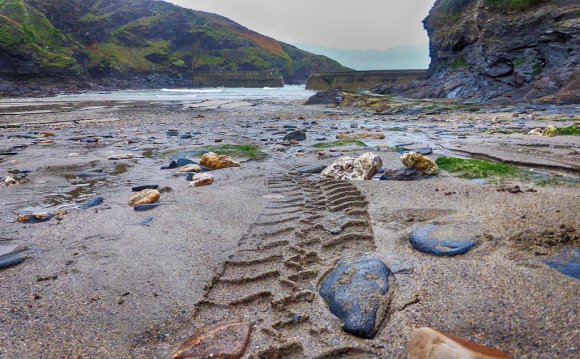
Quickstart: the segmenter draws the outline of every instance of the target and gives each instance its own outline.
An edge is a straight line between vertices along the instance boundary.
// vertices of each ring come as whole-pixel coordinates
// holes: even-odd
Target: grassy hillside
[[[148,74],[161,74],[166,76],[187,78],[191,72],[200,71],[235,70],[261,70],[278,68],[287,82],[304,82],[312,71],[324,71],[343,70],[342,66],[326,57],[310,54],[252,31],[226,18],[213,14],[186,9],[162,1],[146,0],[0,0],[0,74],[9,75],[34,76],[81,75],[95,78],[108,77],[126,78]]]

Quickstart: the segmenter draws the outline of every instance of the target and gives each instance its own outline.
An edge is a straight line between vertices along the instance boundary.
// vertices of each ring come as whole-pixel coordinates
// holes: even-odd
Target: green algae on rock
[[[345,139],[343,140],[336,141],[330,142],[326,142],[314,144],[312,147],[319,148],[330,148],[335,147],[350,146],[354,146],[367,147],[367,145],[362,141],[354,139]]]
[[[451,173],[458,174],[459,177],[471,179],[492,177],[496,176],[501,177],[517,177],[523,174],[519,167],[499,162],[485,160],[465,159],[449,157],[439,157],[435,162],[441,169]]]
[[[220,144],[222,145],[217,145],[182,147],[164,152],[158,156],[162,158],[169,157],[177,157],[182,156],[187,157],[189,156],[198,157],[208,152],[212,152],[220,155],[224,155],[232,157],[253,159],[260,160],[266,158],[267,154],[261,150],[258,146],[251,145],[229,144]]]

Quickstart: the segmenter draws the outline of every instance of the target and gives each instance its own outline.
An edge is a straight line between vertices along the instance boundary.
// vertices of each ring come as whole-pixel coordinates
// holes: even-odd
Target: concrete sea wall
[[[427,70],[382,70],[378,71],[361,71],[339,72],[317,73],[311,75],[307,84],[306,88],[312,90],[322,91],[336,88],[340,88],[344,90],[357,90],[370,89],[379,85],[386,84],[390,85],[425,79],[427,75]]]
[[[208,72],[199,72],[193,74],[193,82],[194,86],[205,87],[248,87],[252,88],[273,87],[283,87],[283,81],[282,77],[277,69],[271,69],[273,70],[257,71],[230,71]]]

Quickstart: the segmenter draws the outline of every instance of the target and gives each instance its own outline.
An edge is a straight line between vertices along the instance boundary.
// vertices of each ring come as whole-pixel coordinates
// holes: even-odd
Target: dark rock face
[[[342,101],[342,92],[339,88],[326,91],[321,91],[312,96],[306,101],[305,105],[339,105]]]
[[[331,312],[342,321],[344,330],[354,335],[364,338],[373,338],[385,317],[389,303],[389,284],[388,280],[391,273],[390,269],[381,261],[372,257],[365,256],[350,260],[340,260],[336,267],[323,281],[320,287],[320,294],[326,302]]]
[[[580,28],[577,2],[568,0],[545,1],[541,4],[527,8],[500,9],[490,6],[491,1],[481,0],[449,1],[438,0],[423,23],[429,35],[431,61],[428,80],[402,86],[383,87],[377,90],[383,93],[411,95],[415,97],[445,97],[453,99],[483,102],[492,100],[497,103],[506,102],[526,101],[541,98],[546,101],[575,103],[580,100]]]
[[[452,98],[464,99],[477,98],[485,99],[502,98],[515,100],[520,99],[527,100],[550,95],[568,96],[565,92],[580,81],[579,65],[580,53],[580,28],[578,24],[579,13],[576,5],[569,1],[554,1],[542,6],[508,12],[487,7],[485,0],[470,1],[461,11],[460,18],[455,23],[441,20],[445,15],[442,5],[444,1],[439,0],[423,22],[430,38],[430,53],[432,57],[430,68],[432,80],[442,80],[443,86],[442,95]]]
[[[432,237],[432,232],[437,228],[437,224],[429,224],[429,225],[418,228],[413,231],[410,236],[410,241],[414,249],[424,253],[436,256],[452,256],[465,254],[477,245],[477,242],[473,240],[465,240],[461,241],[443,240]]]

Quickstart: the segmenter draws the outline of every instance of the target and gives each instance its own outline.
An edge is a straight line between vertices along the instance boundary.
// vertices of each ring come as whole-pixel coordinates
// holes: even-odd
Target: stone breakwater
[[[347,91],[354,91],[364,89],[369,90],[382,85],[400,85],[412,81],[425,79],[427,72],[426,70],[383,70],[379,71],[359,71],[341,72],[315,73],[310,76],[307,83],[306,88],[311,90],[322,91],[338,88]]]

